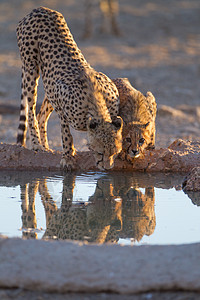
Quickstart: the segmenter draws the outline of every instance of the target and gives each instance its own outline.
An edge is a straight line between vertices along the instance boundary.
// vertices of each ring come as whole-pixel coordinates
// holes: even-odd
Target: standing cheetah
[[[119,27],[117,21],[117,14],[118,16],[119,7],[118,0],[98,0],[101,13],[101,23],[100,32],[104,33],[104,32],[108,31],[109,26],[112,32],[115,36],[119,36],[121,35]],[[83,37],[88,38],[92,35],[93,27],[92,17],[93,13],[94,0],[85,0],[85,25]]]
[[[44,7],[41,7],[34,10],[20,21],[17,27],[17,37],[22,63],[22,88],[20,122],[18,132],[17,143],[25,145],[27,125],[28,122],[33,150],[44,149],[48,147],[45,137],[40,138],[40,132],[35,110],[37,94],[37,86],[39,78],[39,71],[41,72],[45,93],[45,99],[43,105],[47,104],[45,117],[39,125],[41,130],[46,131],[46,121],[54,108],[60,118],[62,138],[63,152],[61,166],[68,170],[72,169],[76,166],[75,155],[75,150],[72,136],[70,132],[69,125],[78,130],[88,131],[89,148],[93,151],[98,169],[109,169],[113,167],[115,158],[122,148],[122,119],[118,116],[119,96],[117,89],[114,84],[106,75],[96,72],[86,61],[74,40],[71,34],[63,16],[59,13]]]

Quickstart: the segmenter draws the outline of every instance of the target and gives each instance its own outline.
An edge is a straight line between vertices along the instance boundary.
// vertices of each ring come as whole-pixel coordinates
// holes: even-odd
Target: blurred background
[[[154,95],[158,105],[156,147],[166,147],[175,139],[179,138],[195,140],[199,140],[200,126],[200,0],[154,0],[150,1],[142,0],[113,0],[112,14],[109,13],[109,7],[107,1],[91,0],[31,0],[0,0],[0,142],[15,143],[19,118],[21,74],[21,63],[18,50],[15,31],[18,22],[33,9],[40,6],[44,6],[61,12],[65,18],[76,42],[87,60],[96,70],[104,73],[111,78],[127,77],[133,86],[145,94],[149,89]],[[61,148],[60,129],[57,116],[53,112],[48,127],[49,143],[52,148],[57,149]],[[81,140],[79,135],[75,134],[75,144],[78,149],[86,149],[86,141],[85,137]],[[38,103],[42,102],[44,94],[41,79],[38,94]]]

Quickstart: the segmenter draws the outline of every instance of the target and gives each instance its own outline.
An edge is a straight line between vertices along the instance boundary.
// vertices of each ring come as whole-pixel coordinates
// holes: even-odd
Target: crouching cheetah
[[[147,92],[146,97],[139,91],[134,88],[130,83],[128,79],[124,78],[119,78],[113,80],[119,92],[120,102],[119,113],[123,120],[123,140],[122,151],[120,155],[122,159],[126,159],[130,161],[138,157],[142,154],[144,150],[149,150],[155,148],[155,125],[156,113],[157,107],[155,99],[151,92]]]
[[[109,169],[113,167],[115,158],[122,148],[122,119],[118,116],[119,96],[117,89],[113,82],[104,74],[96,72],[86,61],[74,40],[71,34],[63,16],[59,13],[44,7],[41,7],[34,10],[20,21],[17,27],[17,37],[22,63],[22,88],[20,122],[18,132],[17,143],[25,145],[27,125],[28,122],[33,150],[48,149],[48,145],[46,135],[46,123],[53,109],[57,112],[60,120],[62,137],[63,151],[61,166],[69,170],[75,167],[75,150],[72,136],[70,132],[69,125],[78,130],[88,131],[89,148],[93,151],[98,169]],[[37,94],[37,86],[39,78],[39,71],[41,72],[45,93],[45,98],[43,104],[43,108],[46,106],[45,114],[38,125],[35,109]]]

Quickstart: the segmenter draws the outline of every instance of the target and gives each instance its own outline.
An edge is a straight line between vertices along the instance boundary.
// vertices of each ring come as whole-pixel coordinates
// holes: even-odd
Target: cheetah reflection
[[[156,222],[155,217],[154,204],[155,200],[154,187],[146,187],[144,195],[139,188],[137,182],[134,182],[133,177],[119,176],[105,177],[98,179],[95,192],[89,199],[87,203],[78,203],[73,202],[73,193],[75,185],[75,181],[76,177],[71,174],[65,176],[63,183],[62,203],[59,210],[48,192],[46,181],[35,184],[35,190],[38,189],[44,206],[46,217],[46,230],[42,239],[67,239],[92,242],[101,244],[106,242],[117,243],[120,238],[130,238],[136,241],[140,241],[144,235],[151,235],[154,231]],[[29,228],[36,228],[36,223],[35,218],[31,217],[33,224],[28,224]],[[23,214],[24,226],[28,216],[27,212],[23,208]],[[31,208],[30,215],[33,210],[33,203]]]
[[[154,207],[155,198],[154,187],[147,187],[145,190],[145,194],[142,193],[139,188],[130,188],[126,196],[126,199],[123,199],[123,216],[122,214],[123,222],[123,229],[120,235],[121,238],[132,238],[136,241],[140,241],[144,235],[150,236],[154,232],[156,224],[155,212]]]
[[[35,208],[35,198],[38,188],[39,183],[35,181],[35,183],[26,184],[20,187],[21,194],[21,198],[22,220],[22,230],[23,228],[22,234],[24,238],[37,238],[37,234],[35,230],[36,230],[37,226]]]
[[[57,209],[56,203],[54,201],[48,191],[46,179],[44,179],[40,181],[34,181],[30,183],[23,185],[20,187],[21,195],[22,222],[22,232],[23,238],[33,238],[37,239],[37,226],[35,206],[35,198],[38,191],[41,197],[41,200],[43,204],[45,210],[46,220],[46,226],[47,226],[54,213],[56,213]]]

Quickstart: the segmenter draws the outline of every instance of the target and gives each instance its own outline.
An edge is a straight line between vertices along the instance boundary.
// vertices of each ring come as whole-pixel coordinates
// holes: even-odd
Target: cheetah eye
[[[91,129],[95,129],[98,125],[98,124],[93,118],[90,122],[89,127]]]
[[[139,142],[140,145],[144,144],[145,140],[144,138],[140,138],[139,141]]]
[[[121,128],[122,124],[122,121],[120,117],[117,117],[112,119],[112,123],[117,129]]]
[[[131,142],[131,138],[126,138],[126,140],[129,144]]]

